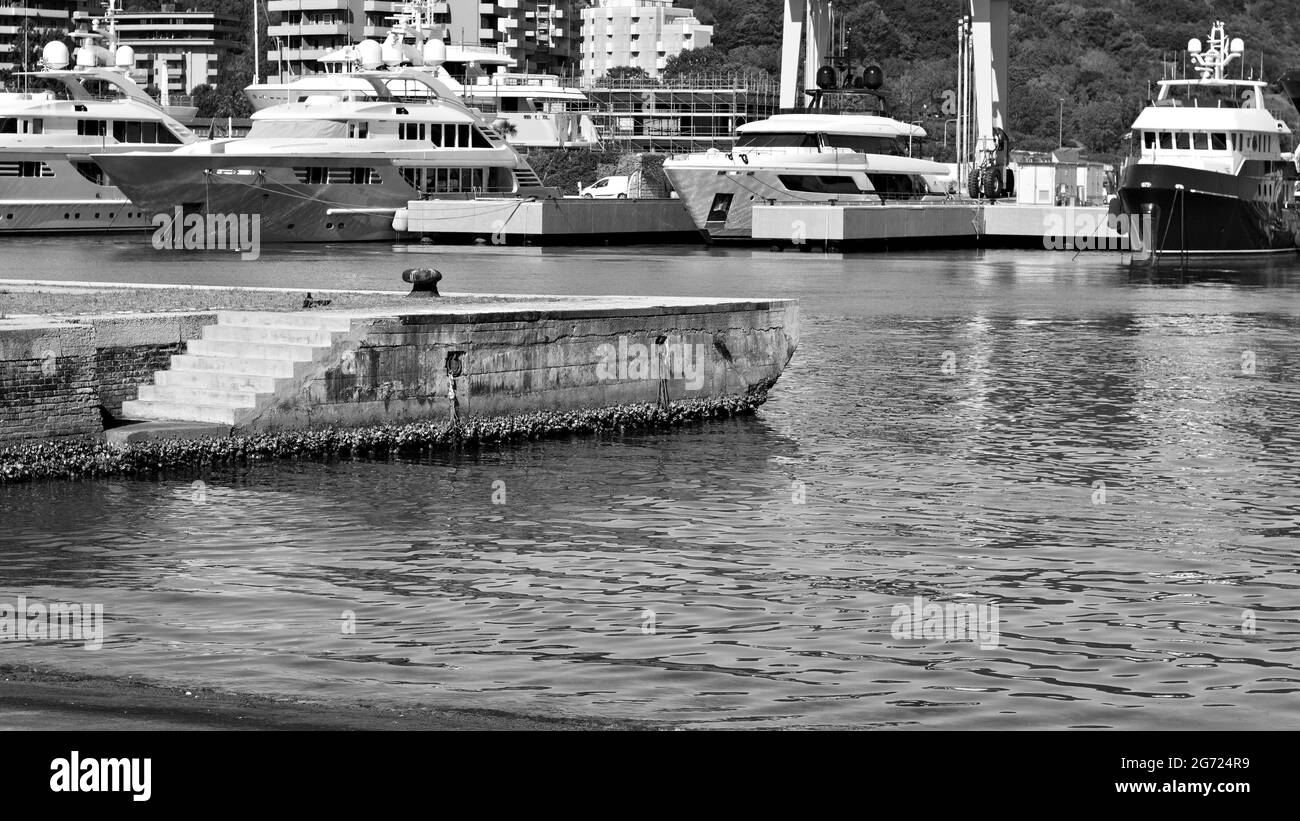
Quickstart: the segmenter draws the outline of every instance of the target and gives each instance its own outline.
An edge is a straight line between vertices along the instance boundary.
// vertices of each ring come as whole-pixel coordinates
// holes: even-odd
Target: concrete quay
[[[793,355],[799,340],[799,305],[791,300],[612,297],[514,297],[474,303],[398,297],[397,306],[342,310],[259,311],[223,310],[202,313],[129,315],[53,321],[31,318],[0,323],[0,445],[64,438],[105,438],[100,416],[162,424],[110,428],[109,442],[123,442],[496,417],[759,395],[774,384]],[[108,396],[121,398],[111,413],[103,407]]]
[[[958,202],[927,204],[851,204],[805,203],[754,204],[752,239],[780,246],[890,247],[895,246],[921,246],[972,247],[992,245],[1011,245],[1054,250],[1131,250],[1129,240],[1109,226],[1106,207],[1061,207],[1050,205],[997,204]]]
[[[544,244],[581,245],[612,243],[635,244],[660,243],[698,243],[701,235],[678,199],[600,199],[566,198],[545,200],[433,200],[413,201],[395,217],[394,223],[403,237],[427,237],[441,243],[478,241],[497,245]]]

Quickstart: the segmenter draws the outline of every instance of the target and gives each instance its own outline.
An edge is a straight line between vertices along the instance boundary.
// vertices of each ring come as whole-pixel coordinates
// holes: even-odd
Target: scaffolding
[[[673,154],[705,151],[711,148],[726,150],[734,147],[736,128],[748,122],[765,119],[777,113],[779,106],[779,86],[776,80],[764,75],[737,76],[697,75],[664,80],[652,80],[644,78],[606,79],[584,90],[589,102],[587,106],[575,105],[572,110],[590,117],[602,146],[614,151]]]

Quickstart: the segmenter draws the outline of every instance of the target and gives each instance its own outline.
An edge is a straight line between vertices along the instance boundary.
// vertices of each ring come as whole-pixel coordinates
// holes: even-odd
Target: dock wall
[[[10,319],[0,325],[0,445],[28,441],[103,437],[101,407],[112,416],[120,410],[122,401],[134,398],[139,385],[152,383],[154,371],[165,367],[172,353],[182,350],[187,340],[200,337],[203,326],[217,322],[215,313],[86,317],[64,321],[40,319]]]
[[[461,376],[456,379],[456,403],[459,416],[501,416],[547,410],[567,411],[648,402],[740,395],[774,383],[794,353],[799,337],[798,305],[791,301],[749,301],[619,308],[557,308],[467,313],[429,313],[353,319],[352,330],[336,341],[331,352],[283,387],[251,417],[235,427],[237,431],[390,424],[451,417],[449,358],[460,362]]]

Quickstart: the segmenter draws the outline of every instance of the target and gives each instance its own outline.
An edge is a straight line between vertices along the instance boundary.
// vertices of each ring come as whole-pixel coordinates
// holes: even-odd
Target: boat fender
[[[406,208],[399,208],[394,213],[392,224],[393,231],[402,232],[407,232],[409,224],[409,210]]]

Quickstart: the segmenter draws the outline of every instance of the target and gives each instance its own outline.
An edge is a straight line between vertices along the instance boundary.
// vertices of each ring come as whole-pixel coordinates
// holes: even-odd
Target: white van
[[[580,196],[584,198],[606,198],[627,199],[630,185],[630,176],[611,176],[599,179],[589,187],[580,189]]]

